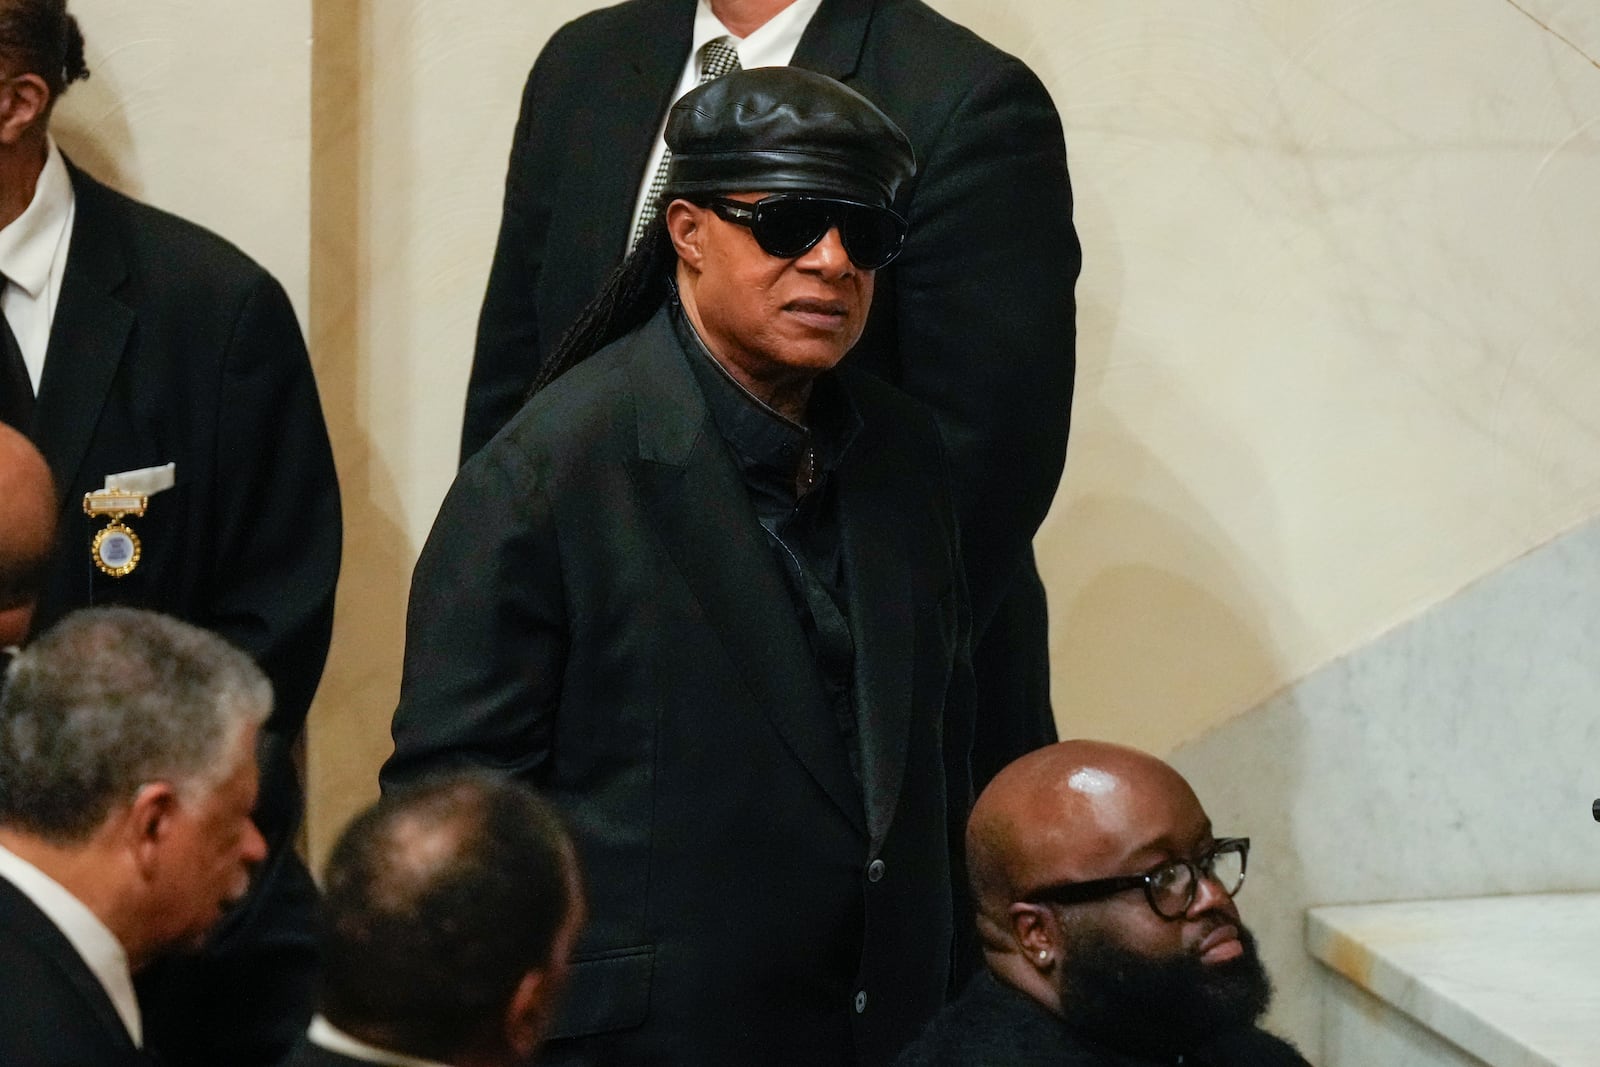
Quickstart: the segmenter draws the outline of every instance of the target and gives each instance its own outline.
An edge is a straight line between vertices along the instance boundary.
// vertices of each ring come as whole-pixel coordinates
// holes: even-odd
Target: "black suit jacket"
[[[1161,1057],[1134,1054],[1090,1042],[1025,994],[996,980],[987,970],[979,973],[965,990],[896,1061],[895,1067],[1311,1067],[1292,1045],[1251,1025],[1220,1035],[1199,1049]]]
[[[199,1050],[195,1056],[246,1064],[258,1028],[286,1028],[282,1035],[263,1039],[278,1059],[305,1024],[310,1009],[314,888],[292,848],[302,804],[292,750],[318,683],[328,648],[342,537],[337,479],[309,359],[292,307],[275,279],[236,248],[200,227],[127,198],[72,167],[77,212],[34,416],[33,438],[49,463],[62,498],[59,539],[34,623],[36,633],[71,610],[90,605],[125,604],[167,613],[220,634],[254,656],[273,683],[275,707],[260,738],[261,789],[256,818],[273,852],[250,903],[226,919],[212,964],[229,970],[176,975],[200,964],[163,962],[140,976],[150,1041],[175,1060],[177,1044],[212,1026],[227,1052]],[[89,542],[106,521],[82,514],[83,493],[102,487],[107,474],[176,462],[176,486],[151,497],[146,515],[125,520],[143,543],[136,570],[121,579],[101,573],[91,561]],[[237,966],[220,962],[220,952],[255,954]]]
[[[1016,755],[1056,738],[1049,706],[1045,606],[1030,544],[1060,481],[1068,433],[1074,369],[1075,282],[1081,261],[1060,120],[1045,88],[1026,66],[915,0],[824,0],[798,46],[792,63],[836,77],[876,102],[907,132],[920,169],[895,202],[911,223],[905,251],[879,278],[870,323],[849,361],[900,387],[936,412],[949,449],[975,627],[984,700],[974,760],[981,780]],[[463,459],[481,447],[519,408],[535,370],[625,253],[630,219],[648,157],[689,49],[695,0],[633,0],[586,15],[558,30],[541,53],[527,81],[510,156],[502,225],[480,320],[463,430]]]
[[[77,214],[35,412],[33,438],[50,465],[62,500],[59,541],[35,621],[36,633],[73,609],[91,605],[126,604],[160,611],[215,631],[253,655],[272,680],[275,698],[259,815],[269,839],[291,832],[299,813],[299,793],[289,756],[320,677],[329,641],[341,545],[339,498],[335,470],[308,357],[291,305],[278,283],[231,244],[190,223],[132,200],[72,168]],[[151,498],[147,515],[125,520],[142,541],[143,555],[134,572],[116,579],[100,572],[90,559],[89,542],[106,521],[82,514],[83,494],[101,487],[107,474],[171,462],[176,462],[177,485]]]
[[[371,1067],[371,1062],[354,1058],[321,1047],[312,1043],[307,1039],[303,1039],[296,1047],[288,1059],[284,1061],[282,1067]]]
[[[107,994],[64,934],[17,887],[0,877],[0,1056],[0,1064],[34,1067],[119,1067],[148,1063],[135,1046]]]
[[[966,652],[969,621],[940,438],[924,410],[869,376],[839,371],[865,422],[833,477],[851,630],[856,643],[853,688],[864,772],[858,782],[776,561],[665,312],[549,387],[459,473],[424,549],[413,580],[403,686],[385,784],[463,763],[501,769],[540,788],[564,809],[580,843],[590,916],[548,1062],[608,1064],[884,1064],[944,1000],[952,935],[950,854],[967,812],[972,693]]]

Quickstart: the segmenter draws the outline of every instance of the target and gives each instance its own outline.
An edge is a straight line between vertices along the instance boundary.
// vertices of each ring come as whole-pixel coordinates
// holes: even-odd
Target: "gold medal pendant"
[[[142,548],[140,541],[132,529],[122,523],[113,521],[110,525],[98,532],[93,540],[91,548],[95,564],[105,573],[113,577],[123,577],[135,569],[140,559]]]
[[[127,514],[143,515],[148,505],[148,496],[124,493],[113,488],[85,494],[83,506],[85,514],[91,517],[108,516],[110,520],[107,526],[96,534],[91,545],[91,556],[96,567],[113,578],[121,578],[132,572],[138,566],[143,546],[134,531],[121,521]]]

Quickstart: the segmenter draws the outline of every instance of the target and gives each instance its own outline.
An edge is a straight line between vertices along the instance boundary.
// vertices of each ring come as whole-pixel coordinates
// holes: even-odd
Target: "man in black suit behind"
[[[247,889],[249,868],[264,859],[266,846],[250,817],[257,789],[255,738],[271,707],[271,686],[249,657],[215,636],[167,617],[124,607],[77,612],[32,642],[12,663],[0,703],[0,976],[0,1063],[30,1067],[117,1067],[144,1062],[144,1022],[131,977],[168,949],[195,946]]]
[[[480,320],[463,427],[463,462],[514,416],[538,370],[626,251],[666,111],[676,92],[694,84],[691,50],[711,35],[729,35],[747,66],[787,62],[840,79],[882,108],[906,132],[918,153],[918,174],[899,191],[895,206],[911,223],[904,253],[879,276],[871,318],[848,362],[900,387],[935,411],[948,446],[972,609],[979,714],[972,767],[979,786],[1010,760],[1057,737],[1050,710],[1046,605],[1030,544],[1060,481],[1068,434],[1074,370],[1075,282],[1081,262],[1060,120],[1045,88],[1025,65],[914,0],[701,0],[632,0],[579,17],[552,36],[528,77],[510,155],[503,219]]]
[[[354,819],[335,845],[324,873],[321,1006],[305,1042],[284,1067],[340,1067],[427,1062],[460,1067],[513,1067],[532,1063],[563,988],[569,955],[583,921],[583,894],[572,844],[551,807],[518,783],[477,772],[439,776],[386,796]]]
[[[905,229],[887,204],[914,167],[905,135],[864,98],[821,74],[780,67],[732,73],[680,101],[667,127],[675,154],[659,213],[626,266],[546,372],[558,376],[458,474],[416,567],[408,612],[405,666],[386,787],[441,767],[476,765],[511,774],[545,791],[569,819],[589,883],[589,922],[545,1058],[560,1065],[883,1064],[944,1001],[953,942],[952,861],[968,802],[972,702],[966,597],[943,447],[931,415],[877,378],[837,366],[866,321],[876,270],[892,259]]]
[[[293,310],[281,287],[259,266],[215,234],[115,193],[64,159],[48,131],[51,108],[69,83],[86,76],[81,35],[63,0],[0,0],[0,275],[5,325],[0,411],[29,434],[49,462],[61,497],[58,541],[37,608],[39,628],[84,605],[126,604],[159,610],[221,634],[255,657],[275,685],[276,709],[262,732],[260,827],[272,847],[249,903],[231,918],[200,958],[150,969],[142,983],[152,1040],[174,1064],[266,1064],[279,1060],[306,1025],[314,991],[314,887],[292,848],[302,800],[292,754],[327,654],[341,543],[338,488],[312,371]],[[113,487],[148,501],[143,514],[86,516],[84,494]]]

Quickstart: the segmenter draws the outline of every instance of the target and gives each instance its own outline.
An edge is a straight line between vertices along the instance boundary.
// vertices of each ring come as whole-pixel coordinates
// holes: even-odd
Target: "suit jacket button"
[[[866,872],[869,882],[876,883],[880,881],[883,877],[885,872],[885,863],[880,859],[874,859],[869,865]]]
[[[854,1009],[857,1014],[861,1014],[865,1012],[867,996],[866,992],[863,990],[857,992],[854,999]]]

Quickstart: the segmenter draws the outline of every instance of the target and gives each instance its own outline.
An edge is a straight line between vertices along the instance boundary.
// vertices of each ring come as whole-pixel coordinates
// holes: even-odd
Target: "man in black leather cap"
[[[478,764],[513,774],[551,796],[570,821],[591,890],[589,925],[575,956],[566,1010],[553,1029],[547,1062],[569,1064],[885,1064],[939,1008],[947,988],[952,938],[952,838],[965,820],[972,714],[968,613],[943,445],[930,414],[888,386],[837,365],[864,327],[877,270],[897,254],[905,224],[887,207],[915,161],[902,132],[865,98],[820,74],[762,67],[707,84],[674,106],[666,131],[674,154],[659,217],[545,370],[545,384],[509,426],[460,471],[419,561],[411,592],[405,670],[386,785],[450,765]]]
[[[481,312],[462,428],[463,462],[511,419],[566,331],[628,249],[659,170],[663,121],[673,101],[735,58],[745,67],[791,65],[834,77],[877,104],[917,147],[918,173],[897,190],[892,206],[911,223],[904,252],[877,275],[873,313],[845,363],[873,373],[931,407],[946,437],[973,615],[974,672],[979,696],[972,762],[979,786],[1017,755],[1058,739],[1051,710],[1047,599],[1031,546],[1061,481],[1074,383],[1075,283],[1081,263],[1061,118],[1044,83],[1025,63],[945,17],[952,4],[902,0],[589,0],[567,8],[591,8],[549,36],[527,78],[509,154],[502,219]],[[1015,26],[1031,21],[999,3],[984,21]]]

